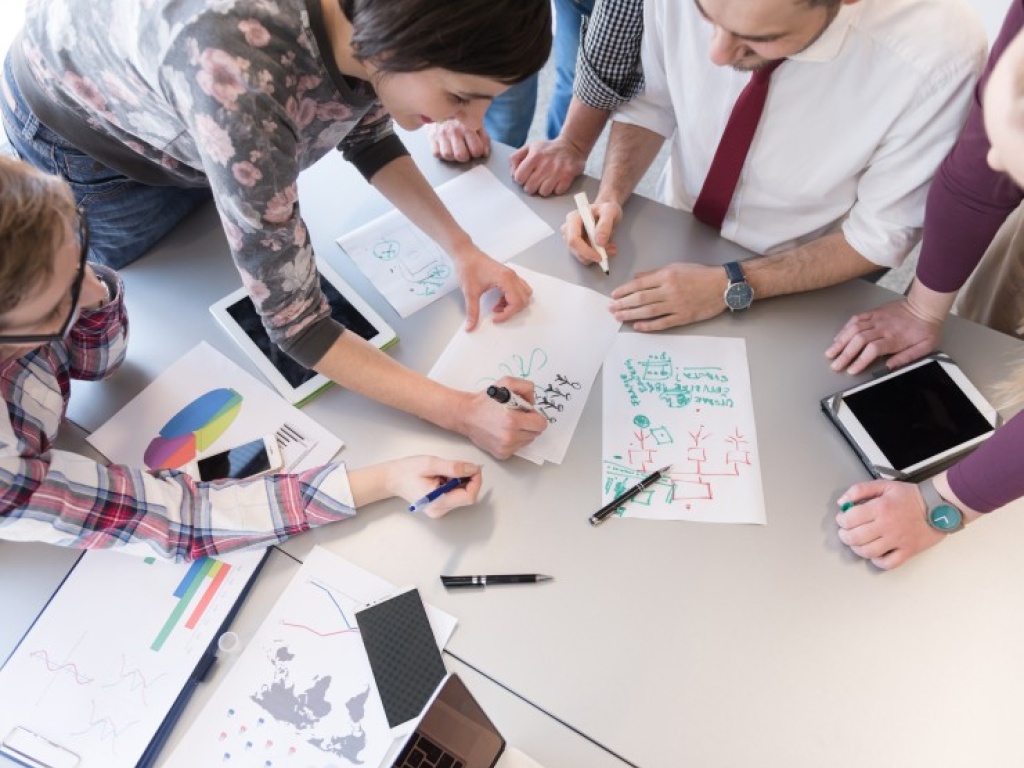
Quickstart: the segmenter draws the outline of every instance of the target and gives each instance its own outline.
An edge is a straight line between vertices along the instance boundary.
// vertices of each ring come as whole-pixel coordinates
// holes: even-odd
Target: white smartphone
[[[182,469],[193,477],[203,481],[250,478],[281,469],[283,462],[280,448],[274,435],[269,435],[189,462]]]

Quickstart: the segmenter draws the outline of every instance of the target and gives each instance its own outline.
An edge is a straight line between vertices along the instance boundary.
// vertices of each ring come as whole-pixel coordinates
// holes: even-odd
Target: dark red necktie
[[[771,74],[785,59],[770,62],[753,72],[750,80],[741,92],[733,108],[704,183],[693,210],[694,215],[702,222],[720,230],[732,198],[766,101]]]

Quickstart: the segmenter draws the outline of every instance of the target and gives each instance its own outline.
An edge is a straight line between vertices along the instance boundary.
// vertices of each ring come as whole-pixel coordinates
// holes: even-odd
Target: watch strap
[[[916,484],[926,505],[926,522],[934,529],[948,534],[959,530],[964,526],[964,516],[962,511],[954,504],[943,498],[935,487],[932,478],[928,478]],[[932,517],[932,511],[940,507],[947,507],[956,512],[960,519],[956,527],[947,529],[934,523]]]
[[[928,510],[940,505],[948,503],[940,495],[934,485],[932,478],[928,478],[918,483],[917,486]]]
[[[740,263],[735,261],[723,265],[725,270],[730,284],[741,282],[746,282],[745,274]]]

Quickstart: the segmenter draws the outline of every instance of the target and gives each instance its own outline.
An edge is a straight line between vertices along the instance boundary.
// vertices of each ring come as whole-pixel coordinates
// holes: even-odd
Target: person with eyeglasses
[[[291,474],[275,474],[251,479],[201,482],[178,470],[151,471],[119,465],[105,465],[53,447],[69,399],[71,379],[99,380],[112,374],[124,359],[129,332],[121,282],[114,270],[87,262],[89,238],[87,212],[77,206],[67,183],[17,160],[0,156],[0,384],[5,406],[0,415],[0,539],[43,542],[79,548],[121,548],[186,561],[235,549],[274,544],[305,530],[353,517],[357,507],[396,495],[414,503],[450,477],[471,477],[469,482],[434,501],[424,513],[437,518],[454,508],[475,502],[483,484],[479,465],[427,456],[409,457],[349,471],[340,463]]]

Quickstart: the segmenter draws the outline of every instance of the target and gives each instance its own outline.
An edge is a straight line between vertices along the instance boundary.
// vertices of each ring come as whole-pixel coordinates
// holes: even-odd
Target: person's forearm
[[[807,291],[832,285],[876,271],[879,267],[862,256],[850,246],[841,232],[835,232],[821,237],[801,246],[768,256],[757,257],[744,262],[744,271],[757,299]]]
[[[368,504],[387,498],[393,495],[388,486],[388,465],[381,463],[348,471],[348,478],[355,506],[357,509]]]
[[[372,177],[371,182],[399,211],[437,243],[450,255],[457,258],[460,249],[472,243],[471,238],[455,219],[410,157],[404,156],[390,162]]]
[[[609,110],[599,109],[588,105],[574,95],[571,100],[559,138],[568,144],[584,157],[589,157],[611,114]]]
[[[625,123],[613,122],[606,153],[606,158],[599,192],[595,203],[614,202],[621,206],[626,202],[653,161],[664,142],[663,136],[640,126]]]
[[[465,394],[440,384],[402,365],[352,332],[343,332],[315,367],[317,371],[342,386],[375,401],[417,416],[447,429],[461,431],[459,423],[460,406]]]
[[[907,294],[907,301],[911,311],[923,320],[936,323],[943,323],[951,310],[957,295],[957,291],[949,292],[939,292],[931,289],[924,285],[922,281],[915,277]]]

